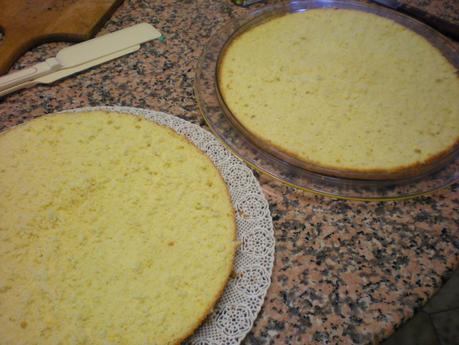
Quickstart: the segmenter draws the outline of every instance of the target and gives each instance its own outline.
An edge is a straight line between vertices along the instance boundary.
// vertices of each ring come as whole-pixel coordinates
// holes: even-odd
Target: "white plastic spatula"
[[[55,80],[71,74],[135,51],[140,48],[140,44],[160,37],[161,33],[148,23],[137,24],[137,25],[95,38],[63,49],[57,54],[55,58],[50,58],[45,61],[28,68],[0,77],[0,96],[21,88],[27,87],[40,82],[35,80],[42,79],[46,81],[45,75],[52,75]],[[58,73],[61,69],[63,73]]]
[[[61,69],[56,71],[31,80],[26,81],[8,88],[4,89],[0,91],[0,97],[21,89],[31,87],[38,84],[50,84],[58,80],[69,76],[88,69],[98,65],[128,54],[137,51],[140,47],[140,45],[136,45],[123,50],[119,51],[109,55],[93,60],[89,62],[78,65],[78,66]]]

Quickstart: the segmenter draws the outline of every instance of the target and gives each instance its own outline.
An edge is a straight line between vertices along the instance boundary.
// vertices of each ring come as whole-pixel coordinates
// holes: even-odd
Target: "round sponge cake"
[[[231,272],[236,245],[234,212],[227,188],[217,169],[205,155],[185,139],[169,129],[137,116],[102,112],[46,115],[0,134],[0,344],[177,344],[192,333],[206,317],[222,293]]]
[[[459,80],[456,69],[444,56],[423,37],[393,21],[370,13],[340,9],[314,9],[302,13],[288,14],[275,17],[236,36],[221,54],[218,77],[219,87],[223,100],[235,118],[259,144],[286,157],[294,157],[298,164],[310,170],[338,176],[374,179],[395,178],[411,176],[430,169],[456,148],[459,142]]]

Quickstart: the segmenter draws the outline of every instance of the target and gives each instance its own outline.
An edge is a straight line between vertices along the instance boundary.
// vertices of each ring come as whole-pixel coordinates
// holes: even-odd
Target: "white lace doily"
[[[73,112],[100,110],[127,113],[144,117],[159,124],[167,126],[187,138],[206,154],[213,162],[220,172],[228,186],[236,214],[238,240],[241,244],[236,255],[234,265],[234,276],[229,281],[221,298],[215,307],[213,312],[195,333],[185,343],[191,345],[230,345],[239,344],[251,328],[262,305],[268,288],[270,284],[274,258],[274,238],[272,221],[267,201],[262,192],[258,182],[249,168],[233,155],[212,135],[200,127],[174,116],[164,113],[137,108],[117,106],[113,107],[91,107],[66,110]]]

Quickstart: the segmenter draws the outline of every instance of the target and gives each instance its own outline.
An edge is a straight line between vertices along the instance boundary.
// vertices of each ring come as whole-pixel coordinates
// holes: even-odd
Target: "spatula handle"
[[[55,58],[51,58],[43,62],[37,64],[31,67],[8,74],[4,76],[0,77],[0,91],[10,88],[18,84],[20,84],[26,81],[31,80],[50,73],[58,69],[60,66],[58,62]]]
[[[0,90],[0,97],[2,97],[15,91],[31,87],[39,83],[37,80],[30,80],[16,85],[15,85],[9,88],[3,89]]]

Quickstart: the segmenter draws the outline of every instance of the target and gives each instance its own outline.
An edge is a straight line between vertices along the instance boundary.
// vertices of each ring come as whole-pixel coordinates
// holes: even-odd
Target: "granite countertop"
[[[375,343],[390,335],[398,325],[429,299],[459,263],[459,184],[431,195],[407,201],[376,203],[334,200],[287,187],[265,176],[260,175],[259,179],[270,204],[275,227],[276,253],[272,283],[262,309],[253,328],[243,344],[358,344]],[[145,21],[157,27],[167,37],[164,42],[156,41],[144,45],[138,52],[103,65],[50,86],[39,86],[13,94],[0,101],[0,130],[43,114],[77,107],[103,105],[119,105],[146,108],[167,112],[201,125],[205,123],[199,112],[193,92],[194,67],[209,36],[228,19],[244,14],[248,10],[236,6],[228,1],[184,0],[152,1],[126,0],[101,30],[102,34]],[[435,14],[458,18],[459,4],[456,0],[411,0],[412,4],[426,9]],[[66,43],[53,43],[38,47],[25,54],[13,68],[21,68],[56,54]]]

